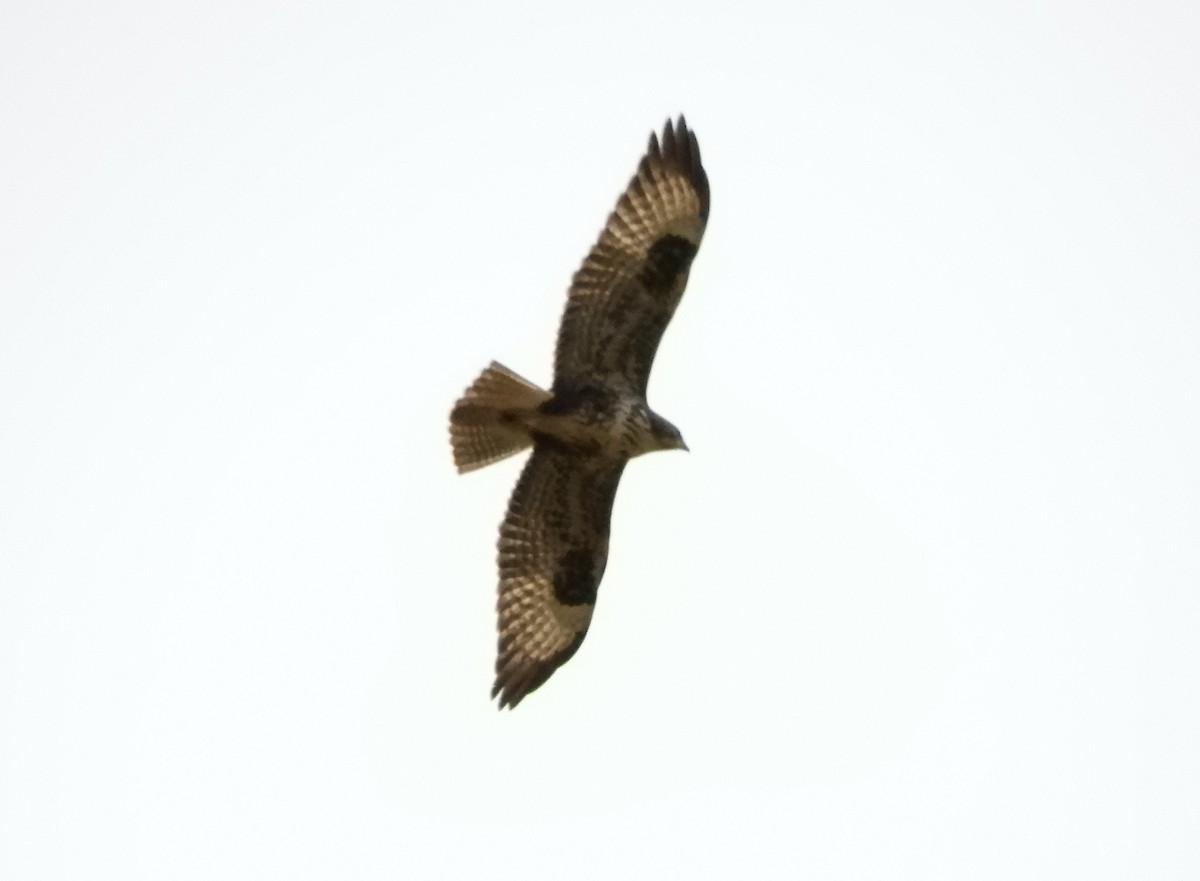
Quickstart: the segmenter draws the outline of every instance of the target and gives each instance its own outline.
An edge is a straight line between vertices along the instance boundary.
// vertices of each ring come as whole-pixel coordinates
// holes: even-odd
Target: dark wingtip
[[[664,155],[673,155],[676,151],[676,143],[675,132],[669,119],[663,128],[662,142]]]
[[[527,676],[514,677],[502,675],[497,677],[491,692],[491,696],[494,700],[499,695],[498,710],[514,709],[528,693],[533,690],[526,685]]]
[[[496,662],[496,678],[491,693],[493,699],[499,696],[498,709],[513,708],[533,689],[530,685],[531,669],[528,664],[522,664],[513,651],[505,646],[505,639],[502,635]]]
[[[500,698],[497,708],[501,710],[509,708],[519,701],[518,697],[516,701],[510,701],[510,695],[505,688],[502,680],[498,677],[491,690],[491,699],[495,699],[499,694]]]
[[[674,124],[669,118],[664,125],[662,141],[663,145],[662,158],[664,162],[675,166],[685,173],[702,200],[700,214],[703,220],[707,221],[710,202],[710,194],[707,176],[702,164],[699,145],[695,133],[689,129],[684,114],[680,113]]]
[[[505,638],[501,636],[496,665],[496,677],[491,694],[493,699],[499,696],[499,709],[513,709],[527,696],[542,686],[558,668],[568,661],[579,649],[587,633],[586,629],[577,633],[569,645],[550,659],[540,662],[527,661],[523,663],[514,657],[513,652],[505,644]]]

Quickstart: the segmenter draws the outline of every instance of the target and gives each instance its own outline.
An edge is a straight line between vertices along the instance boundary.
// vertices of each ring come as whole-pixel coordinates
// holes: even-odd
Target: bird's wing
[[[690,267],[701,241],[709,211],[709,189],[696,138],[681,115],[676,125],[666,122],[661,145],[652,133],[648,150],[597,241],[573,279],[556,346],[555,392],[596,384],[628,391],[644,397],[654,356],[663,333],[683,293]]]
[[[611,509],[624,463],[584,456],[544,440],[538,442],[515,487],[499,539],[498,653],[493,697],[500,695],[500,707],[515,707],[524,696],[544,683],[550,675],[576,652],[587,631],[596,599],[597,589],[606,566]]]

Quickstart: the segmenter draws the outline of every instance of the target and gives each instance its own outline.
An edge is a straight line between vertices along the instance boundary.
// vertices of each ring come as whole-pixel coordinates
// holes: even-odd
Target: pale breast
[[[596,389],[584,389],[580,391],[557,395],[530,415],[528,426],[533,434],[588,454],[617,459],[631,458],[656,448],[650,429],[649,409],[643,400],[615,395]]]

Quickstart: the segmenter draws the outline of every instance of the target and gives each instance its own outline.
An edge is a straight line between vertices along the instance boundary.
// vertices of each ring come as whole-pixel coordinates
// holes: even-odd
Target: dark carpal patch
[[[652,244],[638,278],[647,290],[654,294],[664,295],[672,291],[680,274],[688,268],[697,251],[697,246],[681,236],[670,234],[660,238]]]
[[[564,605],[575,606],[595,603],[598,585],[595,571],[593,554],[581,549],[573,549],[560,557],[554,576],[554,592],[556,600]]]

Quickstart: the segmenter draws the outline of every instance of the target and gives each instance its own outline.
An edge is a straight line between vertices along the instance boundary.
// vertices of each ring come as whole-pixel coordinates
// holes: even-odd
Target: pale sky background
[[[393,3],[6,3],[0,11],[0,877],[16,879],[777,878],[850,879],[1196,879],[1200,859],[1200,6],[1180,3],[407,4]],[[488,703],[494,648],[495,535],[520,459],[460,479],[453,470],[444,422],[453,400],[491,358],[545,383],[566,285],[635,167],[649,132],[682,110],[698,134],[714,194],[707,236],[654,370],[650,403],[682,429],[693,452],[649,455],[628,467],[616,501],[610,561],[589,639],[568,665],[511,714]]]

